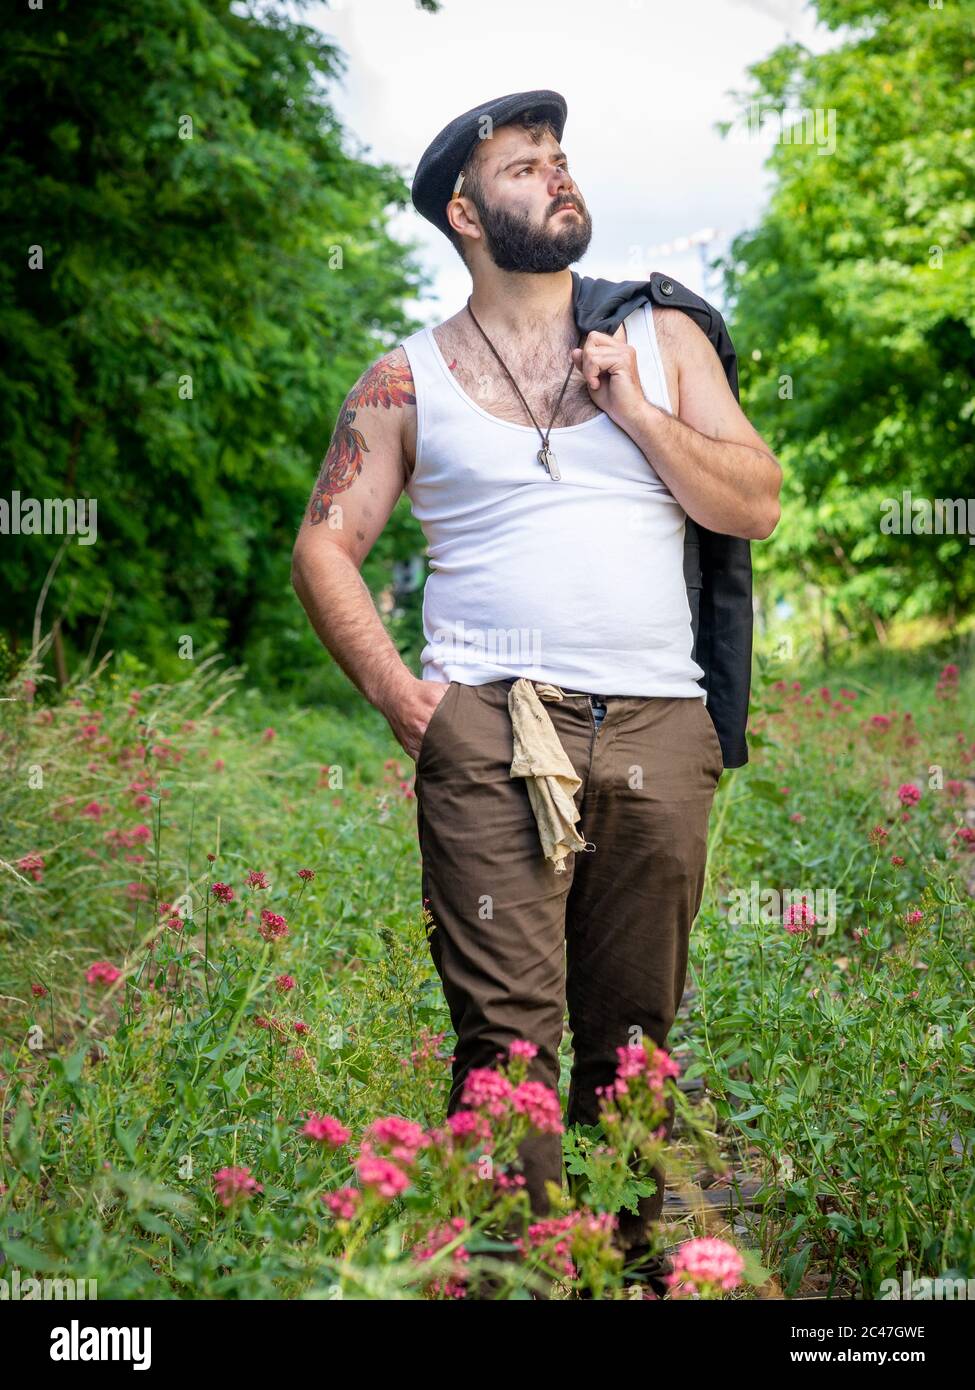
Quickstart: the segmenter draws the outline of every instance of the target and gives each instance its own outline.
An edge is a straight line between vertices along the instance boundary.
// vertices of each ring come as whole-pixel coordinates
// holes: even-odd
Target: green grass
[[[568,1271],[554,1228],[530,1236],[525,1195],[510,1184],[529,1118],[508,1113],[487,1148],[448,1143],[442,1132],[452,1036],[420,909],[412,767],[380,716],[356,696],[346,710],[273,708],[213,660],[166,687],[126,660],[55,701],[14,681],[2,709],[2,909],[0,971],[4,1134],[1,1211],[7,1264],[28,1274],[97,1279],[100,1298],[450,1297],[490,1279],[495,1297],[518,1298],[554,1278],[558,1297],[583,1287],[604,1298],[631,1292],[598,1213],[612,1214],[647,1189],[654,1111],[646,1096],[633,1113],[607,1117],[617,1155],[591,1135],[566,1135],[575,1177],[563,1209],[574,1268]],[[971,673],[935,692],[940,662],[895,655],[831,678],[828,702],[813,684],[777,691],[768,672],[757,680],[750,728],[751,764],[723,777],[714,804],[707,895],[692,937],[693,1004],[681,1060],[685,1074],[705,1076],[708,1100],[694,1108],[678,1094],[685,1145],[709,1160],[740,1136],[787,1204],[752,1231],[739,1297],[756,1294],[773,1274],[789,1296],[815,1275],[832,1294],[873,1298],[898,1273],[973,1275],[972,880],[975,857],[962,837],[975,753]],[[410,1185],[391,1198],[370,1190],[350,1220],[336,1219],[321,1197],[357,1183],[356,1162],[365,1128],[382,1115],[413,1121],[431,1141],[409,1168]],[[831,931],[790,934],[781,923],[782,893],[837,907]],[[213,1174],[246,1167],[262,1190],[223,1207]],[[307,1113],[334,1115],[351,1137],[335,1149],[301,1134]],[[286,918],[288,935],[267,943],[258,932],[262,908]],[[86,972],[99,961],[122,972],[113,984],[88,983]],[[897,788],[914,782],[922,796],[906,820]],[[159,904],[175,904],[184,925],[173,931]],[[270,888],[246,888],[248,870],[265,871]],[[220,904],[211,883],[231,884],[234,901]],[[841,686],[858,697],[834,709]]]

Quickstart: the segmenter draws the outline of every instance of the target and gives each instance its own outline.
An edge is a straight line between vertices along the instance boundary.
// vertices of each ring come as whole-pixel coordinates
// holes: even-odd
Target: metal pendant
[[[546,469],[549,475],[552,480],[560,480],[561,476],[555,456],[549,447],[545,445],[538,452],[537,456],[538,460]]]

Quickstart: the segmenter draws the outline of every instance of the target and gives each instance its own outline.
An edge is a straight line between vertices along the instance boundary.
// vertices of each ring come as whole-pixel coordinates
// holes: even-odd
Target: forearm
[[[776,460],[765,451],[740,443],[712,439],[647,401],[644,409],[638,410],[627,425],[627,431],[689,517],[710,531],[750,539],[764,539],[773,531],[781,511],[777,500],[782,471]]]
[[[372,705],[386,713],[415,678],[398,653],[383,624],[368,589],[352,559],[337,546],[328,545],[295,554],[292,565],[292,583],[318,637],[344,672]]]

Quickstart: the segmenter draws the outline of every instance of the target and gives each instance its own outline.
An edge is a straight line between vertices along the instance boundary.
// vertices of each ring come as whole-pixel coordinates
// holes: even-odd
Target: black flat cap
[[[536,90],[510,94],[484,103],[455,118],[432,141],[422,155],[415,173],[411,193],[413,204],[421,214],[448,236],[451,230],[446,215],[446,206],[452,196],[458,174],[484,132],[511,121],[514,117],[530,109],[550,121],[560,141],[567,116],[567,103],[559,93],[549,90]]]

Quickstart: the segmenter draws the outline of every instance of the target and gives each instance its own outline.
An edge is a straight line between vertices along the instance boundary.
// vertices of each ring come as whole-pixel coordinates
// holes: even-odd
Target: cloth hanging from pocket
[[[556,872],[565,872],[568,854],[596,848],[586,840],[575,827],[580,815],[573,796],[582,783],[563,748],[543,701],[561,701],[565,696],[561,687],[520,677],[510,687],[508,696],[513,738],[513,757],[509,776],[525,778],[530,802],[537,824],[544,857],[552,862]]]

